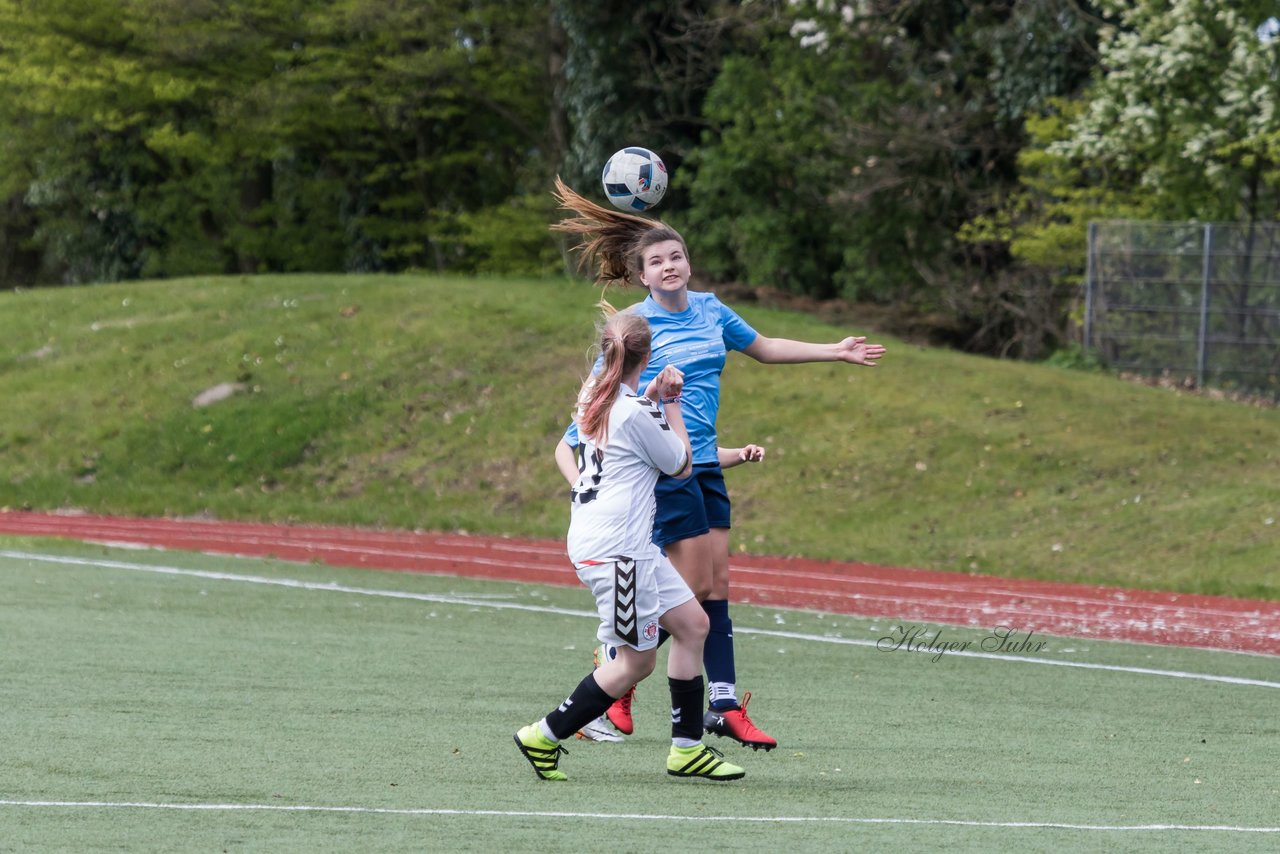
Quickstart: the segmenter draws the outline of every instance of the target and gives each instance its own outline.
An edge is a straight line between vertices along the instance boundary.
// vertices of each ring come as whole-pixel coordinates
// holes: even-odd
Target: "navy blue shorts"
[[[730,503],[721,467],[716,463],[694,464],[692,473],[688,478],[680,479],[660,474],[655,488],[656,510],[654,523],[653,542],[661,547],[670,543],[704,534],[713,528],[730,528]]]

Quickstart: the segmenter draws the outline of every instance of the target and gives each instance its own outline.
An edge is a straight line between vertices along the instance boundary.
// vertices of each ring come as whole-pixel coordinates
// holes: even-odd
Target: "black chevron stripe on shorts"
[[[638,645],[638,623],[636,609],[636,564],[633,559],[623,556],[614,556],[615,575],[614,630],[619,639],[631,645]]]

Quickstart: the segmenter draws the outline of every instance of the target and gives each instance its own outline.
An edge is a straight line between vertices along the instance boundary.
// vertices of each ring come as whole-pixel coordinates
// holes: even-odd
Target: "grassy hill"
[[[583,282],[319,275],[197,279],[0,293],[0,506],[136,514],[298,521],[560,537],[568,509],[551,456],[590,358],[597,292]],[[1280,599],[1280,412],[1135,385],[1104,376],[920,348],[876,336],[891,352],[875,370],[838,365],[761,366],[735,353],[725,373],[720,442],[766,444],[768,461],[727,473],[735,505],[735,548],[756,553],[789,554],[958,571]],[[831,341],[849,333],[806,316],[742,305],[742,316],[767,335]],[[192,405],[197,395],[223,383],[239,384],[237,394],[203,407]]]

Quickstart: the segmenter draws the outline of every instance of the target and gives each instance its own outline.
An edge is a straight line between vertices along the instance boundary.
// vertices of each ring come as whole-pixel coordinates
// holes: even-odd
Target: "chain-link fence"
[[[1245,390],[1280,397],[1280,223],[1230,224],[1164,223],[1123,221],[1090,223],[1088,235],[1088,262],[1084,329],[1086,348],[1108,366],[1148,375],[1168,375],[1203,386]]]

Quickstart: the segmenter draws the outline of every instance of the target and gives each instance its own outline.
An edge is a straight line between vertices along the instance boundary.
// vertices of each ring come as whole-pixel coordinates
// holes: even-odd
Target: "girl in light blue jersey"
[[[738,701],[731,620],[728,613],[730,506],[716,440],[716,421],[720,400],[720,378],[729,350],[739,351],[761,363],[843,362],[873,368],[886,349],[855,335],[827,345],[761,335],[712,294],[688,290],[691,269],[687,244],[678,232],[662,223],[597,205],[556,180],[556,194],[562,208],[576,215],[551,226],[555,230],[581,236],[584,263],[597,262],[597,281],[603,285],[638,283],[649,291],[648,297],[631,309],[648,319],[652,334],[652,354],[640,381],[642,388],[669,364],[683,372],[682,408],[693,454],[693,474],[683,481],[661,476],[655,488],[657,503],[653,539],[665,552],[706,610],[710,625],[703,658],[708,684],[710,706],[704,718],[706,730],[756,749],[772,749],[778,743],[755,725],[745,712],[750,693]],[[625,734],[632,730],[629,692],[608,711],[609,720]],[[564,449],[577,446],[576,429],[571,425],[556,452],[563,470]]]

